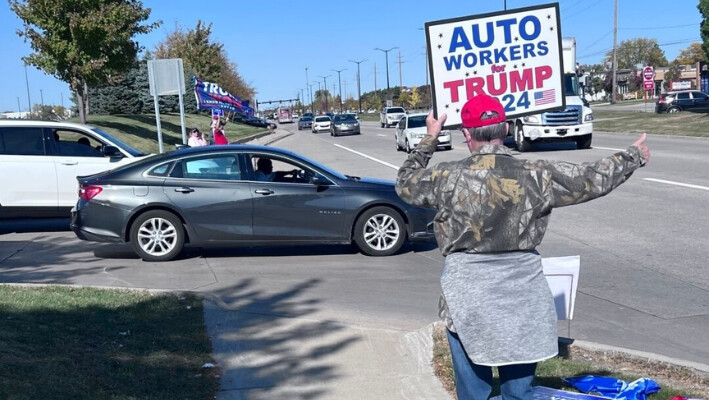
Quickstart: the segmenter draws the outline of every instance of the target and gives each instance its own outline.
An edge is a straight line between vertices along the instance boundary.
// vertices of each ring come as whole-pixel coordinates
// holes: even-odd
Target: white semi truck
[[[530,151],[532,143],[552,141],[574,141],[579,149],[587,149],[591,147],[593,128],[593,114],[591,109],[585,105],[580,95],[578,77],[576,69],[576,43],[575,38],[562,38],[562,57],[564,72],[564,85],[566,108],[561,110],[526,116],[508,120],[509,128],[509,134],[514,137],[517,150],[521,152]]]

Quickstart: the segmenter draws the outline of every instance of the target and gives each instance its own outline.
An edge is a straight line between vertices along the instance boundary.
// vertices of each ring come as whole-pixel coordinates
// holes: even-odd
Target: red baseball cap
[[[504,109],[502,105],[497,99],[486,94],[480,94],[467,101],[461,111],[461,118],[462,126],[468,128],[476,128],[495,124],[506,121]],[[488,119],[482,119],[483,115],[492,115],[493,112],[497,113],[497,117],[492,117]]]

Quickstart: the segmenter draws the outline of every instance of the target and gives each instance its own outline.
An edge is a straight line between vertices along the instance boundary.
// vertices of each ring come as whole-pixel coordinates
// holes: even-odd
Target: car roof
[[[37,127],[60,128],[88,129],[94,129],[94,127],[89,125],[77,123],[61,121],[43,120],[10,119],[0,119],[0,125],[5,126],[24,126]]]
[[[408,118],[415,117],[423,116],[425,117],[429,114],[426,112],[419,112],[417,113],[413,113],[407,114]]]

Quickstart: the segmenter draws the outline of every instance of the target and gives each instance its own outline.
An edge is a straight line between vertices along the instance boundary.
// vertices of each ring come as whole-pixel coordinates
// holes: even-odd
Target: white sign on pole
[[[153,96],[155,109],[158,138],[159,152],[163,153],[163,146],[161,126],[159,112],[159,106],[158,97],[162,95],[178,95],[180,108],[182,137],[184,145],[187,143],[183,101],[183,95],[185,91],[185,85],[182,59],[161,59],[159,60],[148,60],[149,86],[150,94]]]
[[[467,100],[482,93],[496,97],[503,104],[507,117],[530,115],[565,107],[559,9],[558,3],[430,22],[425,24],[435,117],[447,113],[446,127],[457,127],[461,124],[460,111]]]
[[[580,256],[569,256],[565,257],[542,258],[542,268],[554,298],[558,320],[569,320],[573,319],[573,314],[577,289],[580,266]]]

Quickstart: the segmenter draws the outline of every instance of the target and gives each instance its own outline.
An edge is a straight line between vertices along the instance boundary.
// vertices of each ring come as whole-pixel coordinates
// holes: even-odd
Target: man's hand
[[[649,160],[650,156],[649,148],[645,145],[645,141],[648,134],[644,133],[632,144],[637,147],[639,147],[638,148],[643,156],[645,162],[645,166]]]
[[[440,115],[439,119],[435,119],[433,115],[433,110],[431,110],[426,118],[427,134],[432,137],[437,138],[442,130],[442,127],[447,118],[447,114]]]

